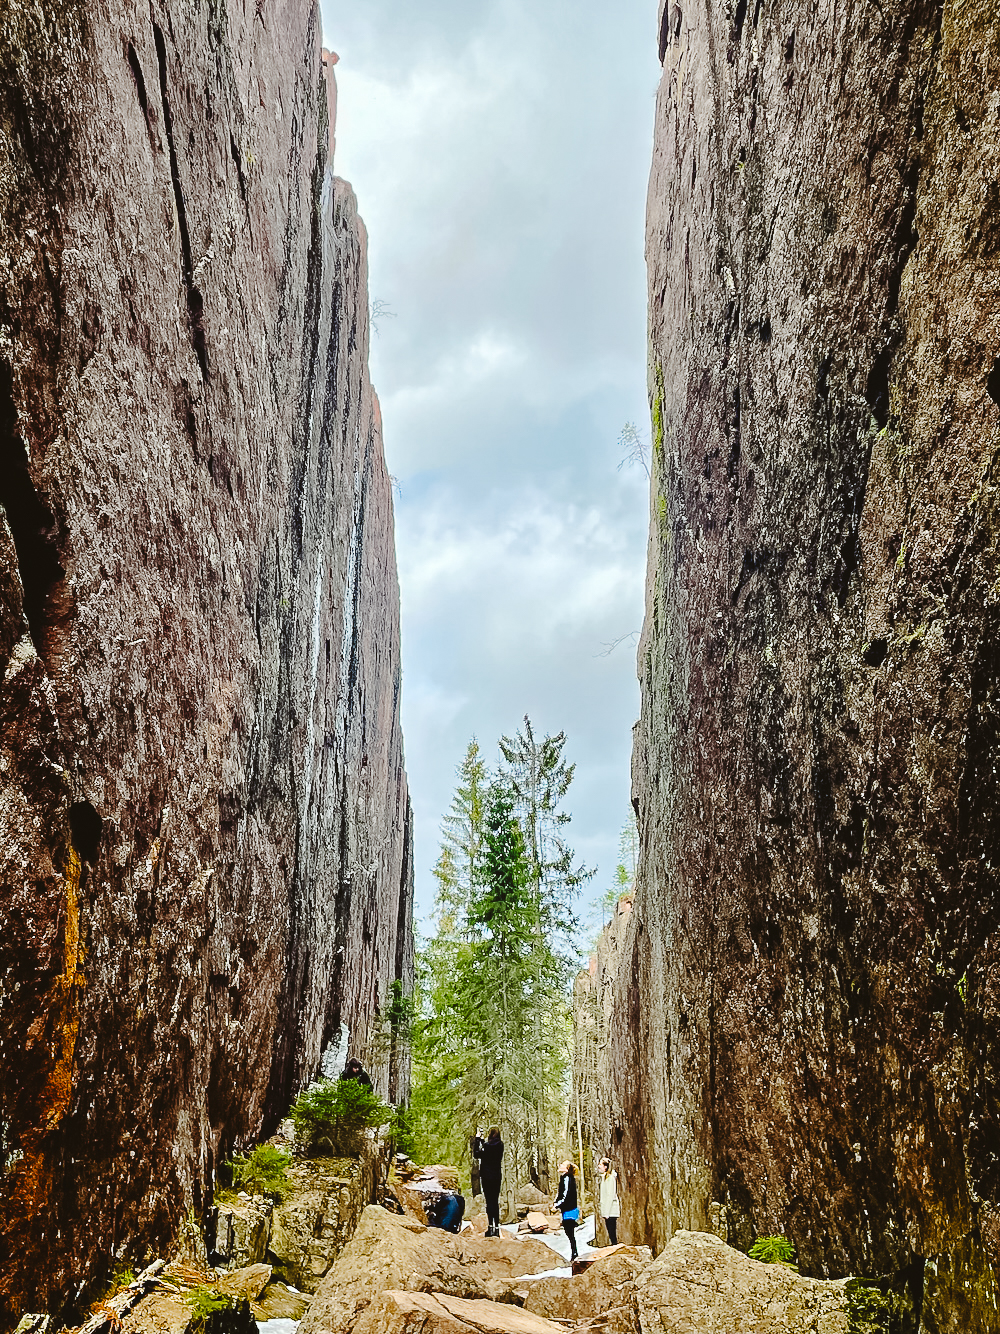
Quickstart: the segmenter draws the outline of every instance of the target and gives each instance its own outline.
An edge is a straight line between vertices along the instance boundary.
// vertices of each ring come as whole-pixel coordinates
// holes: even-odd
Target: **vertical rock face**
[[[154,0],[148,9],[113,0],[58,0],[40,7],[15,0],[0,11],[0,907],[0,1302],[6,1315],[53,1306],[114,1260],[169,1235],[187,1208],[202,1209],[220,1155],[274,1121],[343,1026],[360,1038],[394,978],[408,982],[412,966],[410,812],[400,736],[398,610],[391,495],[369,375],[365,240],[351,191],[328,170],[329,108],[315,5],[305,0]]]
[[[634,752],[634,791],[644,851],[612,1034],[626,1218],[645,1219],[646,1237],[660,1247],[676,1227],[705,1227],[713,1198],[726,1206],[733,1240],[786,1231],[810,1273],[896,1273],[931,1330],[995,1330],[1000,1241],[998,763],[1000,416],[1000,20],[992,3],[680,0],[661,9],[662,74],[647,221],[654,473],[646,621],[639,662],[644,704]]]
[[[596,1181],[599,1158],[613,1152],[615,1169],[620,1169],[617,1155],[609,1142],[609,1127],[623,1124],[623,1111],[615,1083],[611,1061],[610,1036],[615,1018],[616,988],[621,976],[623,949],[627,941],[634,896],[626,893],[620,897],[612,911],[610,920],[599,935],[586,967],[575,978],[573,992],[573,1036],[572,1111],[578,1115],[577,1127],[583,1146],[581,1166],[588,1185]],[[624,1219],[621,1241],[643,1229]],[[607,1245],[609,1241],[603,1221],[599,1218],[596,1244]]]

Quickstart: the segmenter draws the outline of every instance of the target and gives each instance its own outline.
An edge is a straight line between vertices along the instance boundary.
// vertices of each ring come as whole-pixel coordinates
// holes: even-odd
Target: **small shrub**
[[[135,1270],[128,1265],[116,1264],[108,1280],[108,1287],[105,1300],[111,1297],[134,1282],[136,1275]]]
[[[225,1164],[231,1173],[233,1191],[246,1191],[250,1195],[269,1193],[280,1197],[288,1189],[287,1169],[291,1161],[291,1156],[269,1144],[258,1144],[247,1157],[236,1155]]]
[[[365,1129],[388,1124],[393,1119],[393,1108],[381,1100],[371,1088],[354,1080],[334,1080],[322,1079],[301,1093],[291,1108],[290,1117],[294,1125],[297,1144],[311,1154],[326,1152],[351,1156],[361,1152]]]
[[[757,1239],[751,1247],[748,1253],[751,1258],[769,1264],[774,1263],[783,1265],[790,1268],[796,1268],[795,1261],[795,1249],[793,1244],[784,1237],[776,1236],[764,1236]]]
[[[230,1298],[206,1286],[196,1286],[187,1292],[184,1299],[191,1309],[193,1321],[202,1325],[215,1313],[229,1308],[232,1303]]]
[[[848,1325],[849,1334],[899,1334],[903,1330],[915,1327],[916,1322],[906,1297],[891,1291],[884,1291],[877,1281],[853,1278],[846,1284]]]

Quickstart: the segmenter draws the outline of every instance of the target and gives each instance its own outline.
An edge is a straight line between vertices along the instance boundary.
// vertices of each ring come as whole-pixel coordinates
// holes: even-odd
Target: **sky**
[[[620,467],[622,427],[633,421],[648,440],[643,229],[657,80],[655,0],[323,0],[324,42],[340,56],[335,171],[354,186],[369,236],[370,292],[381,314],[372,340],[371,371],[381,403],[387,464],[397,481],[396,521],[402,607],[404,737],[414,814],[417,919],[425,929],[432,906],[441,821],[454,793],[456,770],[473,735],[494,764],[499,736],[514,733],[528,713],[537,735],[566,731],[566,757],[578,767],[567,801],[570,841],[581,859],[598,870],[587,891],[593,900],[611,885],[629,805],[631,730],[639,709],[634,637],[641,628],[649,484],[641,466]]]

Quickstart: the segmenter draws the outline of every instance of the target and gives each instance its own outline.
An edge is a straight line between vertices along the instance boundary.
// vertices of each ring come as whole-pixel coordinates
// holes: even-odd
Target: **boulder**
[[[458,1172],[454,1167],[445,1165],[432,1165],[424,1169],[422,1177],[438,1182],[438,1189],[453,1191],[461,1191],[460,1178]]]
[[[375,1205],[366,1208],[357,1231],[324,1278],[302,1323],[299,1334],[348,1334],[363,1311],[388,1290],[412,1292],[431,1291],[468,1299],[488,1298],[516,1304],[515,1281],[523,1274],[543,1272],[553,1267],[553,1251],[543,1243],[509,1238],[485,1239],[468,1232],[456,1235],[424,1227],[409,1217],[394,1215]]]
[[[587,1320],[618,1307],[624,1307],[632,1313],[631,1328],[637,1325],[635,1294],[636,1280],[653,1261],[648,1248],[621,1247],[609,1248],[609,1253],[597,1259],[578,1277],[547,1277],[528,1283],[524,1309],[551,1319]]]
[[[263,1262],[267,1252],[273,1205],[269,1200],[237,1199],[222,1202],[210,1212],[207,1230],[207,1246],[209,1258],[215,1266],[238,1268]]]
[[[637,1246],[624,1243],[617,1243],[604,1247],[590,1249],[588,1259],[592,1261],[597,1261],[615,1255],[627,1255],[633,1257],[644,1264],[650,1264],[653,1259],[652,1250],[647,1246],[643,1245]]]
[[[372,1147],[359,1158],[314,1158],[295,1161],[288,1169],[289,1188],[285,1199],[274,1210],[267,1255],[276,1276],[297,1289],[312,1294],[351,1236],[366,1204],[374,1197],[379,1159]]]
[[[525,1183],[517,1188],[515,1195],[517,1205],[540,1208],[543,1212],[549,1209],[552,1198],[541,1191],[531,1183]]]
[[[255,1264],[223,1275],[212,1283],[213,1288],[222,1294],[236,1298],[244,1297],[253,1302],[257,1302],[270,1281],[272,1270],[271,1265]]]
[[[434,1165],[419,1169],[409,1162],[406,1170],[397,1173],[393,1188],[406,1213],[425,1225],[429,1222],[425,1206],[429,1200],[444,1191],[461,1191],[460,1178],[455,1168],[445,1165]]]
[[[641,1334],[663,1334],[667,1330],[681,1330],[690,1334],[848,1334],[845,1280],[823,1281],[802,1276],[787,1266],[757,1262],[712,1234],[678,1231],[659,1257],[639,1275],[634,1288]]]
[[[279,1280],[268,1284],[257,1303],[256,1312],[259,1321],[267,1321],[277,1319],[288,1319],[299,1322],[309,1307],[309,1299]]]
[[[180,1293],[157,1291],[148,1295],[134,1308],[122,1317],[120,1328],[124,1334],[146,1334],[150,1331],[155,1331],[159,1334],[186,1334],[192,1318],[192,1309]]]
[[[457,1298],[440,1293],[394,1291],[388,1290],[369,1306],[354,1327],[356,1334],[422,1334],[438,1331],[445,1334],[563,1334],[561,1326],[512,1306],[485,1300],[472,1300]]]

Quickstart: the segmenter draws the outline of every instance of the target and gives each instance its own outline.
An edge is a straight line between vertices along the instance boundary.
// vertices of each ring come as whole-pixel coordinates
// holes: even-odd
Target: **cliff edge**
[[[706,1228],[712,1201],[723,1207],[731,1241],[784,1231],[809,1274],[886,1274],[924,1330],[999,1330],[1000,1204],[997,1019],[1000,946],[998,815],[1000,440],[1000,18],[989,3],[672,0],[660,9],[661,84],[647,217],[653,472],[646,620],[638,658],[643,700],[632,773],[643,852],[611,1031],[615,1124],[608,1128],[624,1181],[626,1237],[662,1247],[676,1228]]]
[[[0,854],[0,1322],[23,1308],[53,1310],[118,1260],[171,1235],[186,1210],[203,1211],[219,1159],[271,1125],[347,1029],[360,1041],[394,979],[412,979],[411,819],[399,722],[400,659],[391,485],[383,460],[378,409],[369,381],[365,237],[352,194],[328,166],[331,109],[316,5],[303,0],[214,0],[200,5],[158,0],[142,12],[120,0],[59,0],[45,6],[11,3],[0,12]]]

